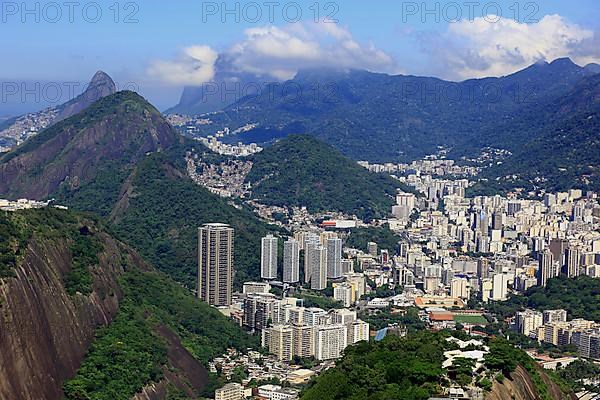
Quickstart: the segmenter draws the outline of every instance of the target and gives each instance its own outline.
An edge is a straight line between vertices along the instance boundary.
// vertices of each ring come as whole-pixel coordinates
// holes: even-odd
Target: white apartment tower
[[[283,272],[283,282],[288,283],[298,283],[300,279],[299,272],[299,242],[294,239],[288,239],[284,244]]]
[[[312,264],[313,268],[310,281],[311,283],[311,289],[316,290],[323,290],[327,288],[327,247],[318,246],[314,251],[313,262]]]
[[[340,358],[344,349],[347,347],[348,333],[348,329],[345,325],[339,324],[333,325],[324,325],[315,327],[315,338],[314,342],[315,348],[315,358],[322,361]]]
[[[304,239],[304,279],[305,283],[309,283],[311,280],[312,273],[315,268],[315,265],[318,261],[316,251],[317,247],[319,247],[319,236],[310,235]]]
[[[271,280],[277,279],[277,275],[278,239],[272,235],[268,235],[262,238],[261,243],[261,278]]]
[[[538,274],[538,286],[545,286],[547,282],[550,278],[556,277],[558,274],[555,267],[554,262],[554,256],[550,250],[546,250],[539,255],[539,266],[537,274]]]
[[[327,277],[335,279],[342,277],[342,240],[338,238],[331,238],[326,240],[327,250]]]

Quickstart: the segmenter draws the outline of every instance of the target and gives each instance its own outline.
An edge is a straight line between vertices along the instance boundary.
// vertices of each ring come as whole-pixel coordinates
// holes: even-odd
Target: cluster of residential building
[[[283,387],[279,385],[266,384],[253,387],[252,382],[284,382],[290,385],[297,385],[306,383],[320,371],[321,367],[315,370],[303,368],[286,362],[282,362],[270,355],[264,355],[255,351],[249,351],[245,354],[241,353],[234,349],[229,349],[227,353],[209,362],[209,368],[212,373],[219,373],[227,379],[232,379],[237,371],[243,371],[247,375],[239,382],[229,383],[215,392],[215,399],[233,399],[237,400],[255,397],[264,399],[293,400],[298,398],[299,390],[291,387]]]
[[[463,193],[467,183],[460,180],[448,181],[427,177],[413,186],[424,195],[420,198],[410,193],[400,193],[392,210],[394,218],[389,221],[391,227],[402,232],[406,238],[399,246],[397,257],[393,257],[387,280],[406,287],[414,285],[428,293],[446,293],[451,296],[467,299],[475,293],[484,300],[505,300],[511,291],[523,292],[535,285],[545,286],[548,279],[562,275],[573,278],[582,275],[600,278],[600,206],[596,193],[583,193],[579,190],[546,195],[543,200],[508,199],[500,196],[465,198]]]
[[[290,304],[291,298],[286,299],[288,307],[279,308],[274,301],[268,306],[268,300],[254,296],[244,302],[244,323],[250,328],[261,326],[267,326],[262,329],[262,345],[266,348],[280,360],[291,361],[296,357],[305,358],[314,358],[320,361],[333,360],[341,357],[345,348],[349,345],[369,340],[369,324],[357,319],[356,312],[346,309],[332,310],[328,312],[319,308],[305,308]],[[259,320],[268,315],[268,323]]]
[[[225,161],[219,164],[208,164],[201,161],[197,154],[190,152],[186,153],[187,171],[189,177],[195,182],[209,190],[211,192],[225,198],[232,198],[230,197],[243,198],[248,194],[250,189],[250,184],[246,183],[245,180],[253,165],[251,161],[244,161],[236,159]]]
[[[600,323],[583,319],[574,319],[568,322],[566,310],[559,309],[557,310],[546,310],[542,312],[533,310],[527,310],[516,313],[513,325],[514,329],[522,334],[538,340],[538,341],[558,346],[562,346],[571,344],[577,347],[579,355],[586,358],[600,360]]]
[[[5,147],[4,150],[8,150],[19,145],[29,138],[35,135],[40,131],[51,125],[55,121],[59,111],[56,107],[51,107],[35,113],[29,113],[17,118],[13,124],[4,130],[0,132],[0,139],[6,143],[10,143],[13,147]]]
[[[223,155],[238,157],[245,157],[262,151],[264,149],[255,143],[252,143],[247,145],[239,142],[235,145],[226,144],[220,141],[214,136],[210,136],[205,138],[199,138],[198,140],[211,150],[216,153]]]
[[[47,207],[50,203],[47,201],[41,201],[26,199],[21,199],[14,201],[4,199],[0,199],[0,211],[15,211],[28,209],[43,208]],[[54,206],[57,208],[66,208],[61,206]]]
[[[372,172],[381,173],[387,173],[397,175],[402,175],[414,173],[425,174],[429,174],[439,176],[449,175],[456,176],[474,176],[480,173],[481,168],[473,166],[461,166],[456,164],[454,160],[446,159],[438,159],[435,155],[428,158],[414,161],[410,164],[404,163],[393,163],[375,164],[364,161],[359,161],[358,164]]]

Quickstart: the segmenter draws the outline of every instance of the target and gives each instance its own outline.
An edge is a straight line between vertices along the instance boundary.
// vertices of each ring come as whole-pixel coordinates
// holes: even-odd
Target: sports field
[[[481,325],[485,325],[488,323],[486,319],[482,316],[478,315],[455,315],[453,318],[456,323],[466,324]]]

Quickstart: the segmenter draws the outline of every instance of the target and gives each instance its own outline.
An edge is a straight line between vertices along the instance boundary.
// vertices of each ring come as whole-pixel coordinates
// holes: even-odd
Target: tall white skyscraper
[[[262,238],[261,243],[261,279],[277,279],[277,273],[278,243],[278,239],[272,235],[268,235]]]
[[[553,254],[549,249],[539,255],[539,266],[537,274],[538,274],[538,286],[545,286],[548,280],[549,279],[557,276],[559,271],[556,271]]]
[[[310,280],[311,284],[311,289],[316,290],[322,290],[326,289],[327,285],[327,248],[322,246],[318,246],[314,251],[315,257],[313,257],[313,269]]]
[[[291,238],[284,243],[283,273],[283,282],[288,283],[298,283],[300,279],[299,274],[299,242]]]
[[[311,276],[317,262],[317,257],[316,250],[319,245],[319,236],[309,236],[305,238],[304,249],[304,279],[305,283],[309,283],[311,279]]]
[[[234,230],[226,224],[212,223],[206,224],[198,230],[198,297],[208,303],[215,306],[229,306],[231,303],[233,280],[233,256]]]
[[[338,278],[342,276],[342,240],[338,238],[331,238],[327,240],[327,278]]]
[[[579,249],[574,247],[569,247],[566,249],[565,256],[566,272],[568,277],[571,278],[581,275],[581,253]]]

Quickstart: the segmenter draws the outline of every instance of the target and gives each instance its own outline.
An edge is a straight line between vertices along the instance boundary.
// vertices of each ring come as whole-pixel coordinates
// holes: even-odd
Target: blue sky
[[[574,57],[580,64],[599,60],[598,29],[600,22],[600,6],[597,0],[520,2],[515,1],[473,2],[471,8],[462,1],[426,1],[406,2],[387,0],[373,2],[350,0],[336,2],[320,1],[273,1],[273,20],[265,2],[210,2],[179,0],[167,3],[151,0],[131,1],[74,2],[70,9],[62,2],[13,2],[3,2],[0,18],[0,42],[2,54],[1,82],[86,82],[96,70],[102,69],[112,76],[120,87],[135,87],[161,109],[176,103],[183,86],[209,79],[214,72],[213,61],[217,55],[228,55],[235,68],[283,80],[302,67],[339,65],[343,67],[362,68],[384,72],[439,76],[448,79],[459,80],[476,76],[499,75],[513,72],[538,58]],[[44,102],[3,95],[0,116],[43,108]],[[326,24],[322,19],[332,12],[337,22]],[[448,21],[461,13],[461,22]],[[495,19],[488,17],[498,11],[502,14]],[[235,11],[237,3],[237,11],[224,15],[224,8]],[[255,18],[257,9],[262,12],[262,18]],[[318,9],[319,24],[313,23]],[[470,10],[475,20],[468,22]],[[297,9],[303,14],[297,22]]]

